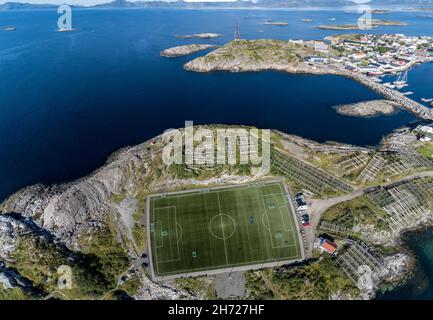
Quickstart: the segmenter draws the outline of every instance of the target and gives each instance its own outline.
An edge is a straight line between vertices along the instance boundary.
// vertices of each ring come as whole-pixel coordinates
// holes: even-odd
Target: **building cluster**
[[[422,142],[427,142],[432,141],[433,137],[433,124],[428,124],[430,125],[420,125],[416,127],[414,131],[418,133],[418,139]]]
[[[329,43],[316,41],[314,42],[314,48],[318,55],[305,57],[305,61],[310,64],[323,64],[336,65],[351,71],[358,72],[373,76],[398,73],[406,70],[415,64],[433,59],[433,38],[425,36],[417,37],[406,36],[402,34],[391,34],[371,35],[361,35],[339,36],[330,38]]]

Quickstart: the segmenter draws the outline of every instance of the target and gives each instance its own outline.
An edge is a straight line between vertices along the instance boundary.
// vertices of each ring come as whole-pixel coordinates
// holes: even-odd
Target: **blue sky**
[[[113,1],[111,0],[0,0],[0,4],[7,2],[24,2],[38,4],[60,4],[65,3],[73,5],[91,5],[109,2]],[[216,1],[222,2],[233,1],[235,0],[186,0],[184,1],[195,2],[199,1],[202,2],[207,1],[218,2]]]

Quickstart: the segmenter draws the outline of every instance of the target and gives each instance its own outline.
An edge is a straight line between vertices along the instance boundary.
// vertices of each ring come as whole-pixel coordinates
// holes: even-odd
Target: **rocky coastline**
[[[302,74],[325,75],[329,74],[347,77],[376,92],[385,98],[398,104],[403,108],[411,112],[421,119],[428,120],[433,120],[433,110],[409,98],[400,92],[386,87],[366,75],[346,70],[342,68],[332,65],[320,65],[312,66],[304,62],[303,57],[314,52],[309,52],[308,48],[295,45],[280,41],[272,40],[235,40],[226,45],[215,50],[204,56],[195,59],[184,64],[184,69],[195,72],[211,72],[216,71],[239,72],[280,71],[295,74]],[[283,50],[293,52],[288,61],[285,57],[281,58]],[[262,49],[267,46],[272,47],[273,54]],[[250,47],[261,50],[251,54]],[[263,50],[263,55],[260,51]]]
[[[188,45],[183,45],[170,48],[164,50],[160,52],[160,56],[171,58],[185,56],[202,51],[207,49],[216,47],[215,45],[205,44],[190,44]]]
[[[396,111],[400,106],[396,102],[387,100],[373,100],[344,105],[338,105],[333,107],[339,114],[347,116],[358,117],[373,117],[379,115],[390,115],[396,112]]]
[[[205,185],[215,183],[226,183],[230,181],[237,183],[249,181],[254,178],[233,175],[200,181],[186,180],[177,182],[164,176],[157,176],[154,165],[162,152],[161,135],[137,146],[124,148],[112,155],[106,165],[87,176],[67,184],[48,186],[36,185],[25,188],[12,195],[0,205],[0,261],[13,261],[13,253],[19,245],[20,240],[31,230],[33,235],[65,247],[65,252],[74,257],[77,252],[86,251],[86,241],[107,226],[107,220],[119,215],[116,219],[117,231],[128,250],[128,254],[132,260],[137,258],[127,221],[123,218],[119,208],[127,204],[122,200],[116,200],[119,194],[128,199],[142,193],[155,192],[159,190],[177,189],[182,185]],[[371,151],[365,148],[343,144],[322,144],[300,137],[286,134],[273,130],[276,134],[284,139],[285,143],[318,152],[329,153],[348,153],[358,152],[367,153]],[[184,293],[157,284],[144,277],[145,281],[142,285],[138,299],[144,295],[151,298],[186,297]],[[374,292],[367,297],[374,297]]]
[[[358,25],[354,24],[342,24],[340,25],[322,25],[318,26],[318,29],[327,30],[359,30],[360,28]],[[405,26],[408,24],[407,23],[399,21],[373,19],[371,22],[371,27],[376,28],[380,26]]]
[[[180,35],[176,36],[177,38],[184,39],[190,39],[194,38],[205,39],[210,39],[217,38],[222,36],[222,34],[214,33],[198,33],[196,34]]]

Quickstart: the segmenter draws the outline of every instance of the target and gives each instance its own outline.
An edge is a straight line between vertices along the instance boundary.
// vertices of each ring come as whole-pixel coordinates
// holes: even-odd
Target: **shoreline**
[[[414,114],[420,119],[433,121],[433,110],[409,98],[398,91],[386,87],[381,84],[376,82],[367,76],[335,67],[319,68],[315,69],[306,67],[300,68],[292,68],[285,66],[268,66],[251,68],[239,66],[235,68],[226,68],[204,69],[198,68],[191,63],[196,60],[192,60],[184,65],[184,69],[188,71],[205,73],[210,72],[224,71],[229,72],[249,72],[272,71],[282,71],[290,74],[321,75],[333,75],[342,76],[353,80],[367,88],[377,93],[381,96],[397,103],[404,109]],[[403,71],[409,70],[417,64],[412,64],[410,67]],[[425,61],[424,63],[433,62],[431,61]]]
[[[392,115],[397,113],[399,108],[398,104],[392,101],[381,99],[376,99],[378,100],[373,100],[354,103],[336,105],[332,107],[337,113],[343,116],[355,117],[360,118],[373,118],[382,115]]]
[[[433,230],[433,223],[429,223],[428,225],[421,225],[414,227],[401,230],[398,235],[395,239],[397,249],[405,254],[409,257],[410,261],[410,267],[404,275],[400,282],[394,285],[392,283],[388,286],[381,288],[376,294],[375,300],[384,300],[384,298],[387,298],[386,295],[394,291],[403,289],[405,287],[410,284],[410,283],[420,272],[421,263],[419,258],[413,247],[411,247],[407,238],[413,236],[418,233],[424,233]],[[381,294],[377,297],[377,293]]]
[[[152,145],[159,150],[161,141],[161,135],[158,135],[153,138],[136,145],[122,148],[115,152],[107,159],[106,163],[89,174],[78,179],[61,184],[50,185],[34,185],[26,187],[10,196],[4,201],[0,203],[0,211],[13,206],[21,206],[22,203],[26,203],[26,197],[33,195],[42,199],[45,199],[44,206],[57,197],[56,192],[73,196],[71,192],[90,187],[89,183],[93,185],[98,185],[107,178],[116,183],[105,190],[101,191],[102,198],[94,201],[107,205],[110,201],[112,192],[117,194],[120,187],[127,182],[119,177],[127,174],[125,170],[131,167],[131,163],[143,161],[147,162],[143,155],[149,152],[157,152],[157,150],[150,151],[145,150]],[[357,151],[352,148],[358,149],[358,147],[348,144],[335,144],[320,143],[298,136],[285,134],[283,133],[288,142],[293,138],[300,146],[306,143],[312,144],[311,148],[315,149],[330,148],[336,150]],[[160,192],[183,190],[165,183],[162,188],[158,188],[158,184],[150,183],[149,187],[154,192]],[[74,244],[77,240],[73,236],[69,236],[65,230],[59,230],[56,236],[69,245]],[[404,229],[394,239],[396,245],[400,241],[403,233],[409,229]],[[400,274],[401,279],[410,279],[410,275],[411,270]],[[235,178],[238,176],[228,176],[225,183]],[[401,253],[405,253],[399,245],[394,246]],[[33,218],[35,217],[30,213],[26,211],[25,216]],[[107,176],[112,174],[120,176],[117,178],[110,178]],[[211,185],[208,180],[204,180],[205,185]],[[183,181],[183,186],[187,186],[189,182]],[[95,194],[93,189],[90,189],[90,194]],[[64,199],[65,203],[69,203],[70,199]],[[39,186],[44,190],[37,190]],[[196,129],[204,126],[195,126]],[[375,290],[375,295],[379,292]],[[53,190],[54,194],[50,194]],[[37,222],[39,218],[35,218]]]

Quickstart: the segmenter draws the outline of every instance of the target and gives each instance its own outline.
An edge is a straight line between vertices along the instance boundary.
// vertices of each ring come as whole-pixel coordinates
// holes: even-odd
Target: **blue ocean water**
[[[66,181],[85,175],[101,165],[109,154],[121,147],[140,143],[170,128],[183,126],[185,120],[193,120],[196,124],[217,123],[253,125],[263,128],[274,128],[320,141],[332,140],[363,145],[376,145],[385,134],[415,119],[412,115],[403,111],[392,116],[367,119],[345,117],[337,114],[331,106],[378,98],[377,94],[348,79],[332,76],[296,76],[272,72],[240,74],[219,73],[205,74],[190,73],[182,69],[183,64],[198,55],[175,59],[167,59],[159,56],[159,51],[172,46],[194,42],[223,44],[232,39],[235,24],[239,19],[242,38],[319,39],[336,32],[316,29],[318,24],[333,23],[356,23],[359,14],[339,11],[239,10],[187,10],[165,9],[127,10],[77,10],[73,11],[74,32],[64,33],[56,32],[58,14],[54,10],[34,11],[0,11],[0,25],[14,25],[18,29],[12,32],[0,31],[0,199],[27,185],[40,182],[47,183]],[[410,22],[407,27],[381,27],[371,32],[405,33],[414,35],[433,34],[432,19],[419,19],[416,13],[400,12],[378,18],[397,19]],[[179,39],[174,36],[201,32],[218,32],[225,36],[212,40],[195,40]],[[267,19],[290,22],[288,27],[266,26],[262,24]],[[304,17],[314,19],[312,23],[301,22]],[[335,16],[336,22],[328,21]]]
[[[400,92],[408,92],[410,91],[414,93],[408,96],[412,99],[418,102],[427,106],[430,106],[430,103],[422,100],[423,99],[433,99],[433,77],[431,76],[433,73],[433,63],[431,62],[415,66],[407,72],[407,82],[408,86],[401,89]],[[400,74],[395,75],[387,75],[382,78],[384,82],[392,82],[403,76]]]
[[[428,228],[420,231],[413,231],[405,233],[402,238],[406,246],[412,251],[416,258],[417,262],[412,278],[403,285],[391,291],[379,295],[379,299],[393,300],[402,299],[420,299],[429,300],[433,299],[433,228]]]

